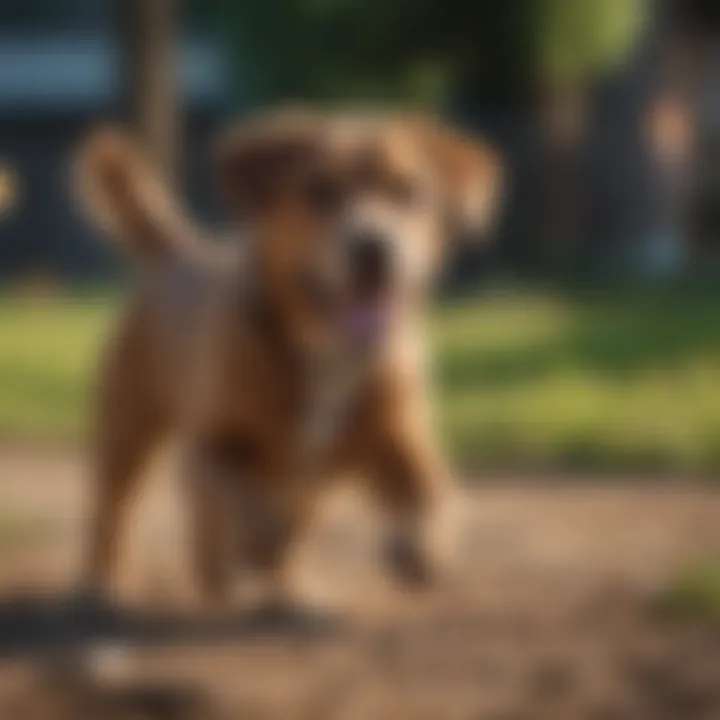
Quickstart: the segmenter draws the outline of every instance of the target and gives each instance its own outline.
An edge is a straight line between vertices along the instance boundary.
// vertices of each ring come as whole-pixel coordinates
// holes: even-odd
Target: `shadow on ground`
[[[15,595],[0,601],[0,660],[98,643],[113,642],[135,645],[211,644],[243,641],[265,636],[290,640],[315,640],[346,635],[350,629],[347,621],[339,616],[317,613],[309,610],[260,606],[230,614],[204,616],[185,614],[134,610],[91,602],[71,596]]]

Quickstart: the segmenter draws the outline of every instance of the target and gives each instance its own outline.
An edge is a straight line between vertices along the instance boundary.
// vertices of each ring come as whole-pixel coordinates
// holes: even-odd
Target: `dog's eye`
[[[308,177],[305,188],[305,195],[308,205],[316,211],[325,213],[335,211],[342,201],[342,190],[339,184],[333,178],[323,175],[317,175]]]

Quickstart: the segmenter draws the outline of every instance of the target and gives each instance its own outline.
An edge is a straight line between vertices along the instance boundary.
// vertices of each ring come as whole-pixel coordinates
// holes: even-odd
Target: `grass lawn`
[[[705,288],[670,287],[567,294],[524,292],[500,294],[443,309],[437,324],[438,360],[443,389],[442,418],[447,437],[457,456],[470,465],[578,470],[712,473],[720,470],[720,292]]]
[[[106,298],[31,299],[7,296],[0,299],[0,440],[11,441],[65,442],[79,440],[84,433],[98,352],[112,320],[116,303]]]
[[[482,297],[451,302],[440,308],[433,323],[438,375],[441,381],[441,422],[446,438],[457,459],[466,466],[511,470],[668,471],[711,473],[720,470],[720,289],[667,287],[612,291],[555,292],[526,289],[489,292]],[[97,353],[117,305],[110,299],[57,299],[42,301],[6,297],[0,300],[0,439],[11,441],[73,441],[82,436]]]

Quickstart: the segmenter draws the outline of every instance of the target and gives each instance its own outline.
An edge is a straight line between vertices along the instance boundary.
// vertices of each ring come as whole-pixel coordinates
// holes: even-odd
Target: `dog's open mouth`
[[[389,332],[391,309],[390,293],[378,289],[352,288],[343,289],[340,285],[327,282],[315,275],[309,274],[302,277],[301,287],[307,304],[317,318],[321,318],[334,325],[345,340],[358,349],[369,349],[382,342]]]

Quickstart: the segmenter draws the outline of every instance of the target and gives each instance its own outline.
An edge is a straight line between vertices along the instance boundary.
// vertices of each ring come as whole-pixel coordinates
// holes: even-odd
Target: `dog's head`
[[[447,238],[461,232],[478,234],[487,230],[496,201],[500,163],[491,149],[429,120],[413,118],[335,116],[288,112],[262,118],[232,131],[222,141],[217,158],[222,191],[233,213],[248,231],[264,285],[291,333],[301,342],[324,346],[341,344],[365,350],[380,347],[396,321],[423,297],[443,259]]]

